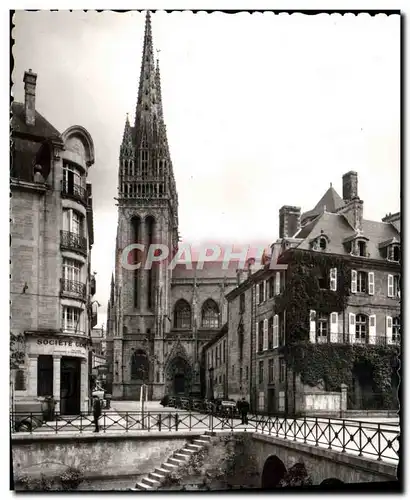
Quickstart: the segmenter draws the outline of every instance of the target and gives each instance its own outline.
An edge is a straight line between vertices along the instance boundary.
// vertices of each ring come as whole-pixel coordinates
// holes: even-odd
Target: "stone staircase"
[[[131,491],[155,491],[163,484],[171,472],[177,470],[182,465],[186,464],[190,459],[194,455],[203,449],[203,448],[211,443],[211,436],[204,434],[192,441],[192,443],[188,443],[183,449],[177,451],[160,466],[146,476],[141,479]]]

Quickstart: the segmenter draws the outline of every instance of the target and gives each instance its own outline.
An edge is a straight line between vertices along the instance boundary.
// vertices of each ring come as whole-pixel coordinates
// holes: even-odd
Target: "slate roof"
[[[304,239],[296,248],[304,250],[311,250],[310,242],[322,234],[326,235],[330,239],[327,246],[326,253],[343,254],[349,254],[343,243],[344,240],[355,237],[356,234],[344,216],[345,215],[324,212],[313,221],[300,230],[297,236]],[[394,237],[400,242],[400,234],[394,226],[394,224],[363,219],[362,228],[362,233],[364,237],[368,239],[367,246],[367,250],[371,259],[384,260],[380,253],[379,244]]]
[[[324,212],[336,213],[338,209],[345,205],[344,201],[337,192],[331,185],[329,188],[316,205],[313,209],[302,214],[301,218],[302,222],[305,219],[317,216]]]
[[[23,103],[13,102],[11,108],[12,112],[11,125],[11,130],[13,142],[11,152],[11,176],[30,182],[33,180],[33,166],[36,156],[44,142],[53,139],[61,139],[61,135],[59,131],[52,126],[40,113],[36,111],[35,125],[30,126],[25,123],[25,112]]]
[[[28,135],[35,136],[43,140],[45,139],[49,139],[61,136],[60,132],[52,125],[36,110],[35,123],[33,126],[27,125],[25,122],[25,109],[24,104],[16,101],[12,103],[11,109],[12,113],[11,128],[13,133],[28,134]]]

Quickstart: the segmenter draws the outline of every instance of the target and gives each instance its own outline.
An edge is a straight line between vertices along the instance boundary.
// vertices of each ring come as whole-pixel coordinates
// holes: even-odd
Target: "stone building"
[[[36,401],[52,395],[57,403],[56,408],[64,414],[74,414],[88,409],[88,355],[91,327],[97,323],[92,308],[92,296],[95,292],[95,279],[90,273],[90,258],[93,241],[93,217],[91,184],[87,183],[88,170],[94,162],[94,146],[90,135],[82,126],[72,126],[61,134],[37,111],[35,106],[37,75],[30,70],[24,73],[25,103],[12,102],[11,143],[10,257],[11,267],[11,334],[22,341],[16,344],[22,357],[12,371],[15,401]],[[12,360],[15,353],[16,343],[12,353]]]
[[[151,19],[147,12],[144,38],[141,71],[135,118],[132,127],[127,116],[120,152],[117,201],[118,211],[115,274],[112,279],[107,322],[107,355],[109,366],[108,378],[112,387],[113,398],[138,399],[142,383],[148,386],[148,398],[158,400],[165,394],[199,394],[204,391],[204,366],[202,362],[202,347],[219,332],[227,317],[225,294],[236,286],[236,263],[223,270],[222,262],[205,262],[203,266],[194,261],[191,265],[178,264],[172,269],[164,263],[153,265],[151,269],[127,269],[124,265],[124,254],[131,244],[143,244],[146,250],[153,244],[160,244],[170,251],[170,259],[177,251],[179,244],[178,223],[178,198],[163,113],[159,65],[154,61]],[[143,263],[146,254],[135,249],[125,256],[125,264]]]
[[[342,384],[347,392],[346,410],[383,409],[388,405],[386,396],[393,395],[390,404],[395,404],[398,382],[397,367],[389,356],[395,357],[393,348],[400,343],[400,214],[389,214],[381,222],[368,220],[363,217],[363,201],[359,198],[357,173],[349,172],[343,176],[343,199],[331,186],[313,209],[302,214],[298,207],[286,206],[281,208],[279,216],[280,237],[271,247],[270,262],[247,278],[241,285],[228,294],[228,361],[237,376],[228,378],[228,396],[237,399],[241,396],[249,397],[254,408],[261,412],[340,411]],[[292,348],[297,349],[303,361],[297,367],[291,363]],[[305,266],[297,267],[300,260],[305,262]],[[314,296],[319,297],[314,310]],[[381,385],[385,394],[379,393]]]
[[[228,383],[229,371],[228,350],[227,339],[228,327],[226,323],[215,337],[204,346],[203,355],[205,362],[205,385],[206,389],[204,394],[208,399],[221,398],[227,399],[228,395]],[[232,376],[236,376],[234,372]]]

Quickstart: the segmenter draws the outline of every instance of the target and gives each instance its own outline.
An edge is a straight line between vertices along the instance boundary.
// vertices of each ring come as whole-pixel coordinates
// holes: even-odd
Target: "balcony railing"
[[[79,298],[84,299],[86,295],[86,285],[80,282],[71,280],[61,279],[61,293],[67,295],[74,296]]]
[[[61,181],[61,196],[72,199],[79,202],[85,206],[87,205],[87,190],[83,187],[77,184],[65,181]]]
[[[380,334],[372,335],[367,334],[365,337],[357,336],[354,334],[333,333],[325,335],[316,336],[316,343],[347,343],[351,344],[374,345],[400,345],[400,335],[385,336],[385,334],[379,335]]]
[[[61,248],[70,250],[77,251],[87,256],[87,239],[79,234],[63,230],[59,232],[61,237],[60,244]]]

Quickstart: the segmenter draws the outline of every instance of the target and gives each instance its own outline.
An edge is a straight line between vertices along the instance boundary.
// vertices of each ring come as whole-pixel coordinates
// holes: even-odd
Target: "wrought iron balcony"
[[[83,187],[77,184],[70,182],[65,181],[61,181],[61,196],[72,199],[79,202],[85,206],[87,205],[87,190]]]
[[[70,296],[74,296],[81,299],[85,299],[86,295],[86,288],[85,284],[80,282],[71,280],[61,279],[61,294]]]
[[[316,336],[316,343],[320,344],[325,343],[344,343],[366,345],[400,345],[401,342],[400,335],[396,334],[397,335],[386,336],[385,334],[367,335],[363,337],[361,336],[356,336],[356,334],[330,333],[326,335]]]
[[[60,244],[61,248],[75,251],[79,252],[87,256],[87,239],[79,234],[63,230],[59,232],[61,237]]]

